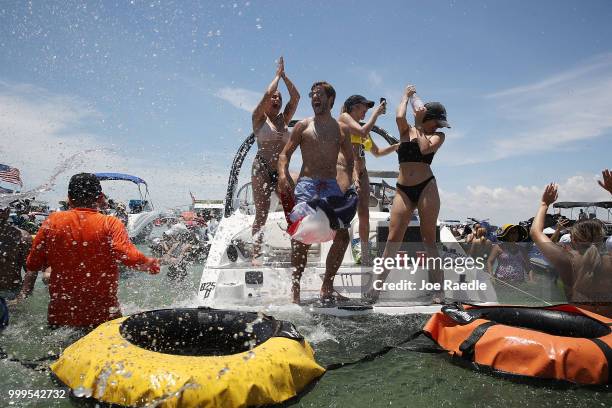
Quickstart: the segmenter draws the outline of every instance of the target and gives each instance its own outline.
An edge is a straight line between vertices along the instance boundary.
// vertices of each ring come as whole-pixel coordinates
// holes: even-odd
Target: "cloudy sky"
[[[312,82],[325,79],[334,85],[338,94],[335,115],[345,97],[358,92],[376,100],[384,95],[392,106],[378,124],[397,135],[392,113],[406,84],[414,82],[423,99],[444,102],[453,128],[432,166],[442,194],[441,218],[489,217],[496,223],[513,222],[532,216],[545,183],[558,181],[562,200],[605,200],[609,196],[595,184],[601,168],[612,167],[612,25],[612,1],[540,1],[536,2],[442,1],[425,3],[413,1],[315,1],[293,2],[267,1],[192,2],[127,0],[114,2],[45,1],[0,3],[0,163],[20,168],[26,189],[41,185],[72,153],[83,152],[57,181],[54,190],[41,196],[53,203],[65,195],[68,176],[76,171],[115,171],[138,175],[149,182],[153,199],[159,207],[189,204],[189,190],[199,198],[224,198],[230,163],[239,144],[250,132],[250,112],[272,77],[278,55],[285,55],[287,73],[303,94],[296,118],[311,114],[307,93]],[[396,157],[369,160],[370,169],[397,169]],[[130,194],[117,186],[117,194]]]

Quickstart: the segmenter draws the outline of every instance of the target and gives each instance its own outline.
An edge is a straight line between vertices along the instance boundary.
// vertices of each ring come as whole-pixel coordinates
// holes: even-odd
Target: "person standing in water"
[[[497,235],[498,243],[493,245],[487,259],[487,269],[490,274],[501,281],[518,283],[523,282],[528,278],[533,282],[533,272],[531,271],[529,259],[525,250],[519,243],[526,239],[527,232],[522,226],[513,224],[506,224],[500,230]],[[497,267],[494,266],[497,259]]]
[[[90,173],[80,173],[71,177],[68,188],[68,194],[71,210],[52,213],[43,224],[35,237],[27,262],[27,271],[21,291],[13,303],[19,303],[31,294],[39,271],[50,267],[49,288],[48,323],[53,326],[91,327],[121,316],[117,294],[119,273],[118,263],[154,274],[159,273],[160,263],[158,259],[145,257],[130,241],[127,232],[120,220],[115,217],[102,214],[97,210],[98,205],[104,200],[100,183],[97,177]]]
[[[354,163],[350,136],[342,132],[339,123],[332,117],[331,112],[336,94],[334,89],[328,82],[317,82],[312,85],[310,95],[314,116],[303,120],[296,124],[289,140],[280,155],[278,167],[279,175],[279,188],[284,192],[290,193],[292,188],[289,173],[289,165],[292,154],[300,147],[303,163],[295,189],[295,202],[306,202],[318,197],[344,196],[336,180],[338,155],[341,150],[346,160],[347,171],[352,174]],[[336,233],[326,261],[326,270],[320,293],[321,301],[332,301],[341,297],[333,290],[333,280],[340,266],[350,240],[348,230],[340,229]],[[292,285],[292,299],[294,303],[300,303],[300,280],[305,267],[310,246],[292,239],[292,254],[291,259],[293,268]],[[359,180],[355,180],[357,191],[359,191]]]
[[[436,245],[436,228],[440,205],[440,200],[436,181],[430,166],[434,156],[444,142],[445,134],[436,130],[443,127],[449,127],[444,106],[438,102],[428,102],[422,109],[414,110],[416,127],[411,126],[406,119],[407,106],[417,89],[412,85],[408,85],[396,112],[396,121],[400,136],[400,145],[398,149],[399,171],[396,194],[392,205],[388,238],[382,258],[394,258],[400,248],[413,213],[417,208],[419,216],[421,237],[428,257],[438,259],[439,255]],[[438,269],[429,271],[429,282],[442,285],[444,271]],[[373,287],[365,296],[369,301],[374,302],[378,299],[380,292]],[[437,291],[432,294],[432,303],[443,303],[443,291]],[[391,271],[385,268],[377,280],[383,283]]]
[[[31,236],[25,231],[14,226],[9,223],[10,207],[0,208],[0,296],[9,299],[13,298],[18,292],[22,283],[22,268],[25,272],[25,267],[27,256],[31,246],[32,240]]]
[[[265,93],[253,112],[252,117],[253,131],[257,139],[258,149],[252,167],[252,184],[255,209],[255,220],[252,227],[252,233],[254,241],[253,256],[253,264],[260,265],[261,250],[263,235],[261,231],[267,220],[270,203],[270,197],[272,192],[276,191],[282,203],[286,213],[290,212],[292,205],[290,196],[283,196],[281,191],[277,188],[278,174],[277,167],[279,155],[289,139],[289,133],[288,126],[295,113],[300,99],[300,95],[297,89],[285,74],[283,57],[280,57],[276,74]],[[285,82],[290,98],[282,113],[282,96],[277,87],[281,79]]]
[[[341,151],[338,158],[338,180],[341,190],[345,191],[349,188],[351,179],[359,179],[360,187],[358,210],[359,226],[359,233],[361,244],[361,264],[365,266],[371,265],[369,245],[369,235],[370,231],[369,218],[369,200],[370,196],[369,177],[366,165],[365,152],[370,151],[374,157],[381,157],[397,150],[400,144],[395,144],[381,149],[374,142],[369,133],[374,126],[378,117],[385,112],[386,102],[381,103],[373,112],[367,123],[361,125],[360,121],[364,120],[367,111],[374,106],[374,102],[367,100],[363,95],[352,95],[344,102],[338,122],[344,133],[350,135],[353,148],[354,166],[353,176],[347,172],[346,159]]]
[[[550,183],[544,190],[539,207],[532,223],[530,234],[533,241],[547,260],[555,269],[563,283],[568,302],[582,308],[607,317],[612,317],[612,255],[605,250],[605,225],[597,219],[589,219],[576,222],[570,229],[571,243],[570,247],[566,249],[556,244],[543,232],[548,209],[558,198],[557,185]],[[607,170],[603,171],[604,180],[598,182],[602,187],[612,193],[612,174]]]

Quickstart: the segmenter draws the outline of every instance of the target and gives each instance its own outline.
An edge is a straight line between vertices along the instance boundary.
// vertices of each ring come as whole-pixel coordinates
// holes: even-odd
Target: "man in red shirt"
[[[104,198],[99,180],[91,173],[81,173],[73,176],[69,182],[68,193],[71,210],[51,214],[43,224],[35,237],[26,263],[27,271],[22,289],[17,298],[20,301],[31,294],[38,272],[50,267],[49,286],[50,301],[48,308],[48,324],[53,325],[83,327],[93,326],[121,316],[117,294],[119,273],[118,263],[143,271],[155,274],[159,273],[160,265],[158,259],[145,257],[130,241],[126,229],[119,219],[99,213],[96,208]]]

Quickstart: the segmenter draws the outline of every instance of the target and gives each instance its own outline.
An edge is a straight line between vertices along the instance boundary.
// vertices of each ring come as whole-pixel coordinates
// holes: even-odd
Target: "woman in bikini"
[[[253,131],[257,139],[258,149],[252,166],[252,184],[255,207],[255,220],[252,227],[252,233],[254,238],[253,259],[253,264],[260,264],[261,248],[263,237],[261,231],[266,222],[270,205],[270,196],[275,190],[282,201],[287,201],[277,189],[278,174],[277,169],[278,158],[290,136],[288,126],[297,108],[300,97],[298,90],[285,74],[283,57],[280,57],[276,74],[259,103],[254,110],[252,116]],[[282,97],[277,85],[282,78],[290,95],[290,99],[281,113]]]
[[[540,206],[532,224],[530,233],[532,239],[546,259],[555,267],[563,283],[567,299],[570,303],[585,309],[612,318],[612,256],[604,251],[604,224],[596,219],[583,220],[576,223],[570,228],[571,244],[570,250],[556,244],[543,232],[546,214],[549,207],[558,197],[556,185],[551,184],[546,187],[542,197]],[[610,190],[600,181],[600,185],[612,193],[612,183],[609,183]]]
[[[369,234],[370,230],[369,219],[369,199],[370,195],[368,171],[366,167],[365,152],[370,151],[374,157],[381,157],[397,150],[400,144],[396,144],[380,149],[374,142],[369,134],[379,116],[385,112],[386,102],[381,103],[373,112],[367,123],[361,125],[360,121],[364,120],[366,112],[374,106],[373,102],[360,95],[353,95],[344,102],[338,122],[345,133],[350,134],[353,148],[354,164],[353,178],[348,174],[345,158],[341,151],[338,158],[338,182],[342,190],[346,191],[349,187],[352,179],[359,180],[360,185],[358,206],[359,232],[361,244],[361,264],[367,266],[371,264],[369,253]]]
[[[406,118],[407,105],[416,91],[414,85],[408,85],[396,112],[396,120],[400,136],[400,145],[398,149],[399,171],[396,194],[392,205],[388,238],[383,255],[383,259],[395,257],[402,244],[407,229],[414,210],[418,210],[421,235],[428,257],[439,257],[436,245],[436,228],[440,205],[440,200],[436,181],[430,166],[434,156],[445,140],[445,134],[436,130],[443,127],[450,127],[446,119],[446,111],[443,105],[437,102],[426,103],[424,108],[414,112],[416,127],[409,124]],[[443,284],[443,270],[429,271],[429,282]],[[372,303],[378,299],[379,292],[373,288],[365,295]],[[433,293],[432,302],[439,303],[443,301],[443,291]],[[390,271],[386,269],[375,279],[384,282]]]

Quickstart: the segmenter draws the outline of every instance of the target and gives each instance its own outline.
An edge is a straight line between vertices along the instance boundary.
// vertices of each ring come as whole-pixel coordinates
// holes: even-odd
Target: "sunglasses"
[[[319,91],[313,92],[315,91],[311,91],[311,93],[310,91],[308,95],[309,97],[310,98],[311,98],[316,95],[316,96],[320,97],[323,96],[323,92]]]

